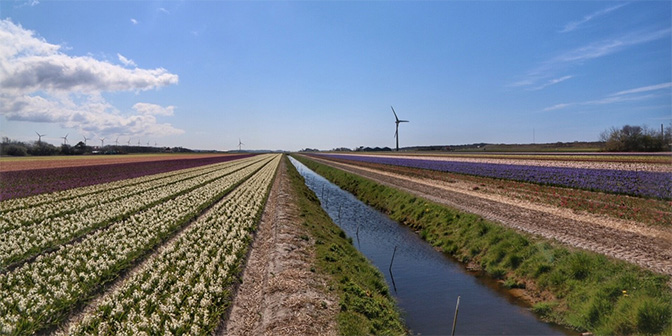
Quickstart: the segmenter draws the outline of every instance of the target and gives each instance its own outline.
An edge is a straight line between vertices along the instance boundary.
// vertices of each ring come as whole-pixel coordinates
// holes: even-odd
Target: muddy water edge
[[[460,302],[455,334],[557,335],[570,335],[576,333],[558,326],[539,321],[529,310],[528,306],[493,279],[467,270],[464,265],[434,249],[409,228],[399,224],[378,211],[361,202],[357,198],[315,173],[293,158],[289,159],[304,178],[308,187],[317,195],[324,209],[352,240],[354,245],[385,275],[386,280],[402,311],[408,328],[415,334],[451,334],[457,299],[460,296]]]

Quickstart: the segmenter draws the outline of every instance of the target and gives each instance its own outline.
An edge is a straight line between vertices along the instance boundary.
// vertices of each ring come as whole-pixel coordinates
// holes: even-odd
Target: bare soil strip
[[[377,169],[366,168],[310,157],[315,160],[333,167],[371,179],[378,183],[399,189],[435,202],[453,207],[469,213],[473,213],[512,228],[562,242],[568,245],[592,251],[633,263],[663,274],[672,275],[672,229],[664,227],[653,227],[631,221],[626,221],[584,213],[578,213],[546,205],[515,200],[504,196],[483,194],[453,187],[444,182],[422,178],[416,178],[387,172]]]
[[[315,258],[311,243],[306,238],[308,234],[301,224],[301,219],[286,171],[285,160],[282,160],[269,196],[243,275],[242,282],[234,299],[228,320],[220,335],[337,335],[336,317],[338,310],[338,299],[334,294],[327,291],[327,279],[310,270]]]

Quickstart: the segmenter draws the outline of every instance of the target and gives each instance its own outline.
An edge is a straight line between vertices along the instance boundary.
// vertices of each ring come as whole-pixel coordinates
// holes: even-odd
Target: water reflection
[[[461,299],[456,334],[562,335],[569,334],[566,330],[538,321],[531,312],[503,290],[496,290],[498,286],[494,281],[469,274],[462,265],[435,250],[407,227],[399,224],[378,211],[366,205],[309,169],[291,157],[292,162],[305,179],[308,187],[315,192],[327,213],[354,241],[355,245],[384,275],[404,313],[406,324],[414,333],[427,334],[450,334],[458,295]]]

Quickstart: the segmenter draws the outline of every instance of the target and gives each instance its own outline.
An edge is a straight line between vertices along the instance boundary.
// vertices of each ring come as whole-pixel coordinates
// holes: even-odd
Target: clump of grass
[[[526,235],[485,220],[475,215],[466,213],[431,202],[402,191],[380,185],[370,180],[323,165],[300,156],[299,160],[318,173],[356,196],[364,202],[388,214],[390,218],[407,225],[419,232],[422,238],[465,263],[475,263],[492,276],[510,284],[519,283],[533,283],[537,291],[551,294],[553,299],[535,304],[532,309],[542,318],[580,330],[604,334],[672,334],[672,292],[667,284],[671,277],[653,273],[636,266],[595,253],[573,249],[539,238]]]
[[[303,178],[296,170],[291,163],[287,162],[287,168],[294,193],[297,197],[302,219],[315,243],[316,257],[316,270],[321,273],[325,273],[331,276],[332,281],[328,288],[336,291],[340,297],[340,311],[337,317],[340,333],[344,335],[399,335],[407,333],[399,312],[382,275],[352,244],[352,240],[347,238],[345,234],[330,218],[322,209],[316,196],[305,184]]]

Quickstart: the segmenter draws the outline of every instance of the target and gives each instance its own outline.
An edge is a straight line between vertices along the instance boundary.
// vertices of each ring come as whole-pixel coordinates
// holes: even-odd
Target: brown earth
[[[302,226],[298,206],[287,175],[284,159],[279,167],[242,277],[242,282],[234,299],[228,319],[220,335],[337,335],[336,317],[338,310],[338,298],[327,290],[327,278],[311,271],[315,255],[307,230]]]
[[[215,156],[226,156],[231,154],[139,154],[137,155],[103,155],[93,156],[89,155],[83,156],[36,157],[16,158],[4,158],[0,159],[0,172],[19,171],[26,170],[59,168],[89,166],[126,163],[137,162],[146,162],[172,160],[193,159],[205,158]]]
[[[649,226],[641,223],[563,209],[548,205],[517,200],[501,195],[493,195],[468,185],[461,186],[456,183],[452,183],[391,173],[380,169],[367,168],[310,157],[315,160],[333,167],[371,179],[381,184],[399,189],[435,202],[475,214],[518,230],[558,241],[568,245],[588,250],[633,263],[663,274],[672,275],[672,228]]]

